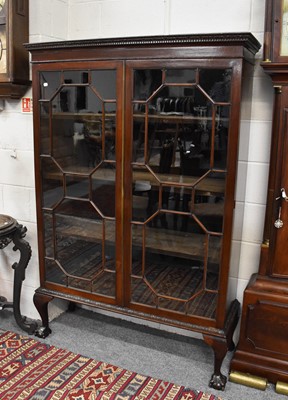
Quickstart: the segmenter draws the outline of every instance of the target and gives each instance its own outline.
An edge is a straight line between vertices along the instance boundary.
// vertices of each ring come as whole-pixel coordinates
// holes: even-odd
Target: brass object
[[[264,391],[266,389],[268,382],[266,378],[264,378],[248,374],[249,373],[244,373],[236,371],[231,371],[230,376],[229,374],[229,379],[231,382],[240,384]]]
[[[281,209],[283,208],[279,207],[278,216],[278,217],[274,223],[274,226],[278,229],[282,228],[284,224],[280,217],[281,217]]]
[[[280,85],[274,85],[275,92],[279,94],[283,93],[282,92],[282,86]]]
[[[278,394],[288,395],[288,383],[279,381],[277,381],[276,386],[276,388],[275,389]]]

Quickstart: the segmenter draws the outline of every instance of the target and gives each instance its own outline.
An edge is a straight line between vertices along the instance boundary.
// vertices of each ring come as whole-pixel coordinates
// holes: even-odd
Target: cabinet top
[[[241,46],[250,51],[253,55],[257,53],[261,46],[257,39],[250,33],[244,32],[242,33],[193,34],[185,35],[171,35],[135,37],[108,38],[100,39],[73,40],[44,42],[38,43],[28,43],[23,45],[30,51],[33,52],[38,50],[73,49],[113,47],[163,47],[167,46],[182,47],[191,47],[208,46],[212,47],[219,46]]]

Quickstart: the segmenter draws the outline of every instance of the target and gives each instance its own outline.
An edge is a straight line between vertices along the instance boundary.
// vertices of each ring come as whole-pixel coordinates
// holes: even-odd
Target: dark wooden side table
[[[20,302],[22,283],[25,278],[25,271],[32,254],[31,248],[28,242],[24,238],[28,229],[19,223],[13,218],[7,215],[0,214],[0,249],[3,249],[12,242],[14,243],[13,251],[20,250],[20,258],[18,264],[16,261],[12,266],[14,273],[13,302],[9,302],[5,297],[0,296],[0,310],[7,308],[13,308],[14,317],[19,327],[30,334],[34,333],[37,327],[37,323],[33,321],[28,323],[25,317],[22,316],[20,310]],[[0,291],[1,289],[1,280],[0,282]]]

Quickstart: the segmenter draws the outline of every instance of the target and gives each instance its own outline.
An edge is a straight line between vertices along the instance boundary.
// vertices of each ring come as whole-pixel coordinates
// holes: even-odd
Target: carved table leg
[[[228,378],[221,373],[221,367],[228,350],[230,351],[234,350],[235,346],[233,340],[233,335],[239,319],[240,311],[240,304],[238,300],[234,300],[231,304],[228,311],[224,329],[221,334],[221,336],[212,336],[204,334],[203,336],[206,343],[212,347],[214,352],[214,372],[209,383],[209,386],[215,389],[220,390],[224,390],[226,383],[227,379]]]
[[[33,298],[34,303],[41,317],[42,321],[42,327],[41,327],[35,332],[35,336],[42,338],[46,337],[51,333],[51,329],[49,327],[48,308],[48,304],[52,299],[53,301],[53,296],[46,295],[38,292],[36,291]]]
[[[13,299],[13,310],[15,319],[19,327],[30,334],[34,333],[37,327],[37,323],[35,321],[28,323],[25,317],[22,316],[20,310],[20,299],[21,295],[22,283],[25,278],[25,271],[29,261],[31,257],[31,248],[28,242],[23,239],[27,230],[26,228],[21,225],[17,224],[16,229],[12,237],[12,240],[14,244],[13,251],[20,250],[20,258],[18,263],[14,263],[12,267],[14,270],[14,276]]]
[[[227,377],[221,373],[221,369],[222,363],[227,353],[228,348],[227,343],[225,339],[217,338],[205,335],[203,335],[204,339],[207,344],[213,348],[214,354],[214,372],[209,383],[209,387],[219,390],[224,390],[227,381]]]

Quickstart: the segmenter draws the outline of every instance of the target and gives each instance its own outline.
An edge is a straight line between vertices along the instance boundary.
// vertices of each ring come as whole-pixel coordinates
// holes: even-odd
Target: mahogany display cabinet
[[[25,45],[32,54],[37,208],[41,286],[36,290],[34,300],[43,322],[37,334],[44,337],[50,333],[47,306],[54,297],[198,332],[214,350],[215,364],[210,386],[223,390],[227,378],[221,374],[221,364],[228,350],[233,348],[232,336],[239,317],[239,302],[228,297],[229,269],[237,160],[237,152],[242,90],[251,80],[254,56],[260,45],[250,33],[233,34],[144,37],[41,43]]]

